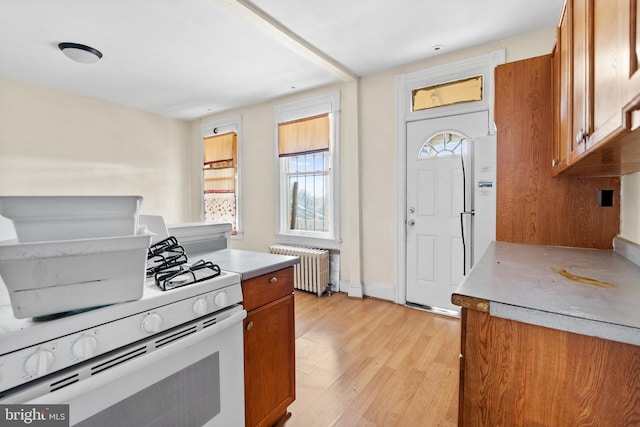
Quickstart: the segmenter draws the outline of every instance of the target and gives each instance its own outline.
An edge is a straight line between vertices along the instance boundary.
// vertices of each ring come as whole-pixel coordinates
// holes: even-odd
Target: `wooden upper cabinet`
[[[572,16],[573,44],[572,43],[573,67],[573,137],[571,141],[570,159],[574,161],[599,144],[618,138],[627,132],[623,118],[624,95],[629,66],[629,0],[569,0],[566,5]]]
[[[618,175],[640,170],[640,132],[630,132],[640,126],[640,51],[636,27],[639,0],[567,0],[559,27],[554,61],[554,91],[557,101],[555,143],[552,155],[553,175],[560,173],[579,176]]]
[[[639,102],[640,94],[640,29],[638,25],[640,13],[640,0],[629,0],[629,75],[629,79],[625,94],[626,100],[629,104],[633,104]]]
[[[592,37],[593,48],[591,66],[593,77],[592,114],[592,129],[590,135],[587,139],[587,150],[598,144],[619,137],[628,132],[623,117],[624,96],[629,67],[629,12],[630,4],[629,0],[591,0],[593,4],[592,27]]]
[[[554,116],[560,119],[554,120],[554,140],[552,158],[552,174],[555,175],[564,170],[568,165],[568,157],[572,136],[572,72],[571,41],[571,25],[570,14],[565,11],[561,18],[560,25],[557,31],[557,42],[553,54],[553,83],[554,105]]]
[[[586,141],[592,130],[592,110],[591,106],[592,96],[592,82],[590,44],[591,13],[589,6],[592,0],[567,0],[567,13],[571,16],[572,36],[572,50],[571,54],[572,76],[572,138],[570,138],[570,149],[569,156],[571,162],[586,151]]]
[[[629,46],[629,81],[628,79],[625,95],[625,99],[627,103],[624,111],[630,115],[630,129],[634,130],[640,127],[640,33],[640,29],[639,25],[640,19],[640,0],[629,0]]]

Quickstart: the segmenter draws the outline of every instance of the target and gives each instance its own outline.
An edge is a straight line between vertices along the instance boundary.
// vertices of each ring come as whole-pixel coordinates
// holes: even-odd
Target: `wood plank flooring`
[[[296,333],[296,401],[288,408],[292,416],[284,423],[285,427],[292,427],[447,426],[457,426],[460,325],[459,319],[446,317],[371,298],[354,299],[342,294],[321,297],[296,290],[295,299]]]

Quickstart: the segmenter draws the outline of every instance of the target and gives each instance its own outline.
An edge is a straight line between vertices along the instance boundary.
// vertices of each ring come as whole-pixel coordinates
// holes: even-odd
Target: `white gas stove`
[[[6,287],[0,281],[0,396],[9,389],[92,358],[211,313],[239,304],[243,300],[239,274],[222,272],[220,276],[201,282],[165,291],[160,290],[151,279],[146,282],[143,297],[139,300],[78,312],[72,312],[55,319],[55,315],[43,320],[25,319],[16,319],[13,315]]]
[[[242,321],[246,317],[239,274],[221,271],[213,262],[187,258],[183,248],[163,232],[162,239],[149,247],[147,263],[148,279],[139,300],[31,319],[17,319],[14,315],[6,286],[0,278],[0,404],[28,405],[24,411],[48,410],[47,405],[67,405],[70,426],[129,425],[163,427],[186,427],[194,425],[213,426],[244,425],[244,378]],[[187,232],[186,241],[204,241],[207,246],[226,247],[229,225],[205,226],[185,226],[180,231]],[[183,399],[184,390],[189,390],[197,399]]]

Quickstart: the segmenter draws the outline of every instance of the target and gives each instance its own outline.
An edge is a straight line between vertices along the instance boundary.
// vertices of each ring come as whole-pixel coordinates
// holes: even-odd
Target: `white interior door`
[[[473,168],[472,145],[474,137],[488,134],[488,112],[482,111],[472,113],[407,123],[407,187],[406,276],[407,280],[406,299],[408,303],[413,303],[450,314],[457,314],[460,308],[451,304],[451,294],[463,278],[470,265],[472,250],[472,214],[462,214],[473,210],[472,174]]]

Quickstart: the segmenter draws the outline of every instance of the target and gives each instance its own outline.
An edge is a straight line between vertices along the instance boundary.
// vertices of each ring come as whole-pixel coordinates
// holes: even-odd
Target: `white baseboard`
[[[391,302],[395,302],[395,286],[393,285],[374,283],[364,283],[364,295],[384,300],[388,300]]]
[[[354,284],[346,280],[341,280],[339,290],[341,292],[347,293],[349,297],[363,298],[363,296],[367,296],[390,301],[395,302],[395,290],[393,285],[372,283],[362,285],[358,284]]]
[[[340,292],[345,292],[350,297],[359,298],[363,298],[363,286],[359,283],[353,283],[347,280],[340,280]]]

